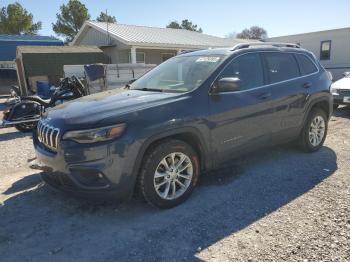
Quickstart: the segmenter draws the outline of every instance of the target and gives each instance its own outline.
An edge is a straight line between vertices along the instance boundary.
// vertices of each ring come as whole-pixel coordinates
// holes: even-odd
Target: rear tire
[[[31,132],[36,128],[37,124],[36,122],[31,122],[33,123],[23,124],[25,123],[14,125],[14,126],[18,131],[26,133],[29,132]]]
[[[200,167],[198,156],[191,146],[184,142],[179,140],[168,140],[157,144],[148,151],[145,155],[138,181],[138,189],[148,203],[156,207],[164,209],[174,207],[184,202],[192,193],[198,181]]]
[[[321,108],[315,108],[311,110],[305,123],[301,134],[299,140],[302,149],[306,152],[314,152],[320,149],[323,145],[327,135],[328,127],[328,118],[326,114]]]

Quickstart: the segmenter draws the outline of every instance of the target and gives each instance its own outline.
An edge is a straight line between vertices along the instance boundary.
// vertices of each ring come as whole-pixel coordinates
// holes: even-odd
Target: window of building
[[[327,41],[322,41],[321,44],[320,56],[320,60],[330,60],[331,50],[331,41],[329,40]]]
[[[171,58],[172,57],[176,56],[175,55],[174,53],[162,53],[161,56],[161,61],[163,62]]]
[[[262,65],[259,54],[255,53],[246,54],[239,57],[233,60],[224,70],[220,76],[220,78],[231,77],[239,78],[241,81],[241,90],[247,90],[264,85],[264,82]]]
[[[268,76],[270,83],[275,83],[287,80],[301,76],[300,75],[299,68],[296,60],[292,54],[286,53],[277,53],[272,52],[274,53],[265,53],[264,55],[266,62],[267,66]]]
[[[306,55],[298,54],[297,53],[296,57],[298,61],[302,75],[306,75],[311,74],[317,72],[318,69],[317,69],[316,65],[312,62],[310,58],[309,59]]]
[[[136,62],[139,63],[145,63],[145,53],[143,52],[136,52]],[[131,63],[131,51],[129,54],[129,63]]]

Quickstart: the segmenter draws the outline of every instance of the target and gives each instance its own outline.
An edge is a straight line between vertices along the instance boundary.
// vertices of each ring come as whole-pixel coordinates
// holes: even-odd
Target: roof
[[[49,42],[57,42],[62,43],[62,41],[53,37],[49,36],[28,35],[4,35],[0,34],[0,41],[27,41],[34,42],[32,41]]]
[[[27,45],[36,46],[63,46],[63,42],[60,40],[56,39],[52,37],[44,36],[19,35],[0,35],[0,61],[13,61],[16,57],[16,50],[17,46]]]
[[[350,27],[345,27],[347,28],[329,29],[331,30],[316,31],[312,32],[302,33],[292,35],[288,35],[273,37],[265,39],[267,40],[267,41],[275,39],[283,38],[294,37],[305,36],[317,34],[324,34],[336,32],[349,31],[350,31]]]
[[[16,49],[21,53],[40,53],[44,54],[63,53],[102,53],[102,50],[95,46],[44,46],[46,47],[40,46],[20,46]]]
[[[132,46],[149,47],[161,47],[184,48],[199,48],[222,47],[228,47],[233,46],[238,43],[247,42],[248,40],[228,38],[223,38],[188,30],[180,29],[164,28],[141,26],[112,23],[108,23],[108,33],[111,38],[121,42],[126,45]],[[107,35],[107,23],[91,21],[86,21],[72,43],[73,45],[85,35],[82,32],[92,28]]]

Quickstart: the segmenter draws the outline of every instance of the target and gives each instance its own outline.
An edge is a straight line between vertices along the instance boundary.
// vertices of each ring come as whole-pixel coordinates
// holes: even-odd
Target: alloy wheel
[[[309,142],[310,142],[312,146],[316,147],[316,146],[320,145],[323,140],[325,133],[326,128],[326,124],[324,119],[323,117],[318,115],[318,116],[315,117],[311,122],[309,130]]]
[[[169,200],[173,200],[178,198],[186,192],[190,185],[192,180],[193,172],[193,165],[191,160],[188,156],[183,153],[179,152],[175,152],[168,155],[161,160],[156,169],[154,176],[154,187],[157,193],[162,199]]]

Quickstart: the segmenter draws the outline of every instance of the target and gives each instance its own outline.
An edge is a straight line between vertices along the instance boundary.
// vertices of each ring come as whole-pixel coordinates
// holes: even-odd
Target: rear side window
[[[221,74],[219,78],[232,77],[239,78],[241,81],[241,90],[247,90],[258,87],[264,85],[264,81],[262,65],[260,55],[256,53],[251,53],[249,54],[245,54],[233,60],[224,70]]]
[[[297,59],[299,64],[302,75],[306,75],[314,73],[318,70],[314,63],[305,55],[300,54],[296,54]]]
[[[275,52],[277,53],[266,53],[264,54],[266,62],[267,68],[268,80],[269,78],[270,83],[275,83],[287,80],[301,76],[300,75],[299,68],[296,60],[292,54],[286,53],[279,53]]]

